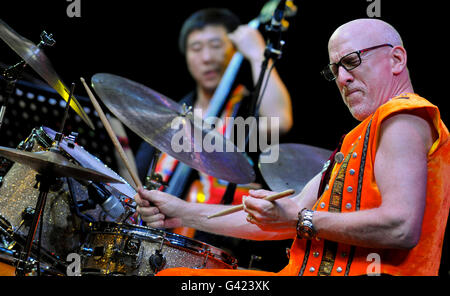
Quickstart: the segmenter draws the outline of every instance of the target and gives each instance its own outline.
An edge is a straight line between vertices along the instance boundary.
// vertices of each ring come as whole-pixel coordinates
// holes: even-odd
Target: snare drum
[[[175,267],[208,268],[233,269],[237,267],[237,260],[225,252],[210,245],[176,234],[157,229],[141,226],[126,224],[106,222],[90,223],[89,231],[86,241],[80,250],[81,260],[81,275],[93,274],[98,275],[137,275],[142,276],[153,275],[163,269]]]

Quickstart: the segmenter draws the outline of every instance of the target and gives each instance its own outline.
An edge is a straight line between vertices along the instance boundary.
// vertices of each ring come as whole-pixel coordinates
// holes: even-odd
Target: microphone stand
[[[2,105],[0,111],[0,129],[1,129],[6,111],[7,106],[11,98],[14,91],[16,82],[21,76],[23,71],[26,66],[26,62],[22,60],[16,64],[7,68],[3,71],[2,75],[5,80],[6,84],[5,89],[6,96],[3,100]]]
[[[271,24],[266,26],[266,30],[269,34],[268,41],[264,53],[264,59],[261,65],[261,70],[250,101],[248,113],[249,116],[255,117],[256,121],[256,127],[250,128],[246,136],[245,143],[245,151],[247,150],[250,137],[253,132],[258,132],[259,126],[259,102],[262,96],[261,91],[268,67],[270,59],[277,60],[281,58],[282,54],[282,48],[285,43],[281,38],[282,26],[280,21],[277,25]],[[227,203],[227,201],[232,201],[237,185],[233,183],[228,183],[226,190],[222,198],[222,203]],[[256,162],[254,165],[255,170],[258,170]]]

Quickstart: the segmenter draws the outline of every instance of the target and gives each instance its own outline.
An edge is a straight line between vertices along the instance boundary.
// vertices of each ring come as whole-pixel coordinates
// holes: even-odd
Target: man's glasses
[[[336,63],[331,63],[326,66],[321,72],[325,79],[329,81],[333,81],[338,77],[339,69],[340,65],[347,71],[353,70],[361,64],[361,53],[363,53],[375,49],[386,46],[393,47],[393,45],[385,43],[387,44],[383,44],[352,52],[344,56]]]

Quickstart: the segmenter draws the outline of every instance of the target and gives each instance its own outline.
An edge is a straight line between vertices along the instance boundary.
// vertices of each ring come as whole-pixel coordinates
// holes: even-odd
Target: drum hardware
[[[58,152],[60,151],[59,147],[63,137],[63,135],[65,124],[67,119],[71,101],[72,99],[75,87],[75,83],[72,83],[71,88],[68,99],[67,98],[67,103],[65,107],[64,115],[62,121],[59,132],[55,134],[54,143],[53,141],[52,146],[49,151],[54,151]],[[73,149],[75,145],[68,145],[69,148]]]
[[[96,157],[93,156],[81,146],[75,144],[75,141],[70,140],[77,138],[77,133],[72,133],[67,139],[67,137],[60,142],[60,147],[64,151],[64,155],[74,160],[78,164],[85,168],[92,169],[122,181],[121,183],[112,183],[102,182],[104,186],[108,188],[106,189],[116,196],[120,196],[122,199],[129,198],[133,198],[136,192],[122,177],[109,168]],[[46,142],[53,142],[56,132],[48,127],[41,127],[37,132],[39,139]],[[69,147],[71,143],[75,145],[71,148]]]
[[[161,153],[161,151],[156,148],[155,149],[152,159],[151,164],[144,183],[144,188],[145,188],[149,190],[163,190],[169,186],[169,184],[168,183],[163,181],[163,178],[161,174],[155,172],[156,168],[156,165],[160,157]]]
[[[262,260],[262,257],[257,255],[252,254],[250,258],[249,265],[248,264],[248,269],[252,269],[253,263],[254,262],[258,262]]]
[[[152,254],[149,258],[149,262],[150,266],[155,274],[163,269],[167,262],[166,258],[165,257],[161,252],[160,250],[156,250],[154,254]]]
[[[52,64],[42,50],[42,46],[52,46],[56,43],[51,34],[48,34],[44,31],[41,35],[41,41],[37,46],[27,39],[20,35],[0,19],[0,38],[23,59],[21,63],[20,61],[18,68],[28,65],[36,72],[67,102],[69,98],[69,91],[53,68]],[[79,103],[74,97],[70,105],[85,123],[94,131],[95,127]]]
[[[0,220],[0,236],[3,236],[4,246],[8,248],[19,250],[23,249],[26,244],[26,237],[33,220],[34,205],[36,205],[37,192],[34,188],[36,171],[27,165],[27,163],[34,163],[35,169],[41,171],[44,175],[46,166],[51,166],[61,167],[56,170],[61,173],[72,169],[72,164],[80,164],[91,170],[102,173],[106,178],[96,179],[105,183],[105,188],[110,191],[119,199],[128,199],[126,206],[133,206],[133,202],[129,200],[135,193],[130,186],[120,183],[107,183],[115,180],[119,180],[125,183],[123,179],[73,141],[73,148],[69,147],[71,140],[75,138],[77,134],[72,133],[70,137],[63,138],[59,144],[60,150],[51,152],[47,151],[55,141],[52,141],[57,132],[44,127],[33,129],[32,134],[18,146],[31,150],[22,155],[23,151],[6,148],[1,153],[9,153],[11,158],[16,159],[17,163],[2,156],[1,160],[4,184],[0,188],[0,215],[7,217]],[[36,231],[41,237],[35,240],[32,247],[32,258],[40,263],[48,265],[62,273],[66,272],[67,264],[64,260],[68,253],[76,252],[81,244],[86,234],[84,222],[102,221],[107,218],[99,216],[104,213],[100,207],[81,213],[75,205],[79,196],[85,197],[88,190],[72,177],[81,178],[77,173],[70,177],[54,178],[58,181],[67,180],[67,184],[57,192],[49,191],[46,210],[47,214],[41,216],[39,225],[44,231]],[[42,272],[48,273],[43,267],[37,269],[31,265],[25,268],[36,269],[36,273]],[[14,264],[26,265],[21,258],[14,258]],[[39,248],[38,243],[42,243],[42,249]],[[130,211],[127,207],[127,217]],[[30,151],[39,152],[34,154]]]
[[[104,247],[100,246],[100,247],[98,246],[94,248],[90,248],[84,245],[82,245],[80,249],[81,255],[84,256],[99,258],[105,254],[104,249]]]
[[[27,236],[25,245],[23,250],[21,253],[20,258],[16,267],[16,276],[24,276],[31,271],[31,267],[35,264],[31,260],[30,256],[33,243],[39,223],[40,218],[42,214],[45,204],[48,192],[49,192],[51,183],[54,178],[43,175],[38,174],[36,177],[39,184],[39,193],[38,200],[36,205],[35,214],[33,215],[33,219],[29,232]]]
[[[5,248],[9,250],[10,250],[15,246],[16,242],[12,238],[12,226],[7,219],[0,215],[0,231],[1,245]],[[8,238],[9,240],[5,239]]]
[[[109,191],[105,187],[102,183],[97,183],[90,181],[82,180],[78,180],[78,182],[86,187],[88,191],[88,200],[76,204],[82,207],[83,210],[95,208],[97,204],[100,205],[104,212],[114,219],[124,216],[126,210],[120,200]]]
[[[29,206],[30,207],[26,207],[21,214],[22,220],[19,225],[18,227],[18,231],[22,226],[30,226],[33,218],[35,214],[35,209]]]
[[[224,252],[214,247],[183,236],[148,227],[128,224],[105,222],[89,223],[90,228],[84,244],[80,250],[82,274],[111,275],[133,275],[146,276],[153,275],[162,269],[174,267],[211,268],[223,268],[230,269],[236,267],[236,259]]]
[[[154,274],[155,274],[163,269],[167,262],[166,258],[165,257],[162,253],[162,251],[164,244],[167,240],[166,239],[166,234],[167,233],[163,232],[163,235],[159,237],[160,239],[160,244],[159,249],[156,249],[154,253],[149,257],[149,264]]]
[[[57,264],[49,264],[40,262],[38,265],[38,261],[33,258],[31,258],[27,264],[30,266],[28,275],[35,276],[41,274],[56,276],[62,276],[64,275],[55,268]],[[0,247],[0,268],[2,263],[8,265],[12,268],[17,265],[18,265],[20,261],[19,257],[19,253],[18,251]],[[6,274],[5,275],[13,276],[15,272],[10,272],[12,273]]]
[[[200,267],[198,267],[198,269],[202,269],[206,267],[207,263],[207,262],[209,258],[212,254],[209,248],[205,248],[207,249],[204,249],[202,253],[204,254],[204,260]]]
[[[79,201],[77,200],[74,187],[73,181],[74,180],[70,178],[66,178],[66,181],[68,185],[68,187],[70,198],[70,203],[71,209],[78,217],[87,222],[92,222],[96,220],[88,215],[81,213],[89,210],[93,210],[96,208],[96,204],[90,199],[89,198],[85,200]]]
[[[76,140],[79,134],[75,132],[71,132],[69,136],[67,138],[67,146],[70,148],[74,149],[75,147]]]
[[[45,205],[50,186],[56,182],[57,176],[64,176],[75,177],[85,179],[95,179],[98,181],[104,181],[123,182],[95,171],[77,166],[70,163],[59,153],[59,147],[54,145],[51,150],[40,153],[28,152],[7,148],[0,148],[1,154],[11,160],[28,165],[38,172],[36,176],[36,183],[35,187],[39,187],[39,193],[33,218],[26,240],[25,245],[22,251],[16,267],[16,275],[23,276],[27,274],[32,266],[29,261],[34,239]],[[38,259],[40,256],[40,246],[41,240],[39,240],[38,251]],[[59,145],[59,141],[55,142]],[[38,267],[38,272],[41,270]]]
[[[14,91],[16,82],[22,75],[23,71],[27,64],[25,60],[21,60],[21,61],[12,66],[8,67],[3,71],[2,75],[5,79],[6,83],[5,91],[6,95],[6,98],[3,103],[0,110],[0,128],[1,128],[8,103],[11,98]],[[38,50],[44,46],[49,46],[49,47],[53,46],[55,42],[50,33],[50,35],[43,31],[40,36],[41,40],[37,46]]]

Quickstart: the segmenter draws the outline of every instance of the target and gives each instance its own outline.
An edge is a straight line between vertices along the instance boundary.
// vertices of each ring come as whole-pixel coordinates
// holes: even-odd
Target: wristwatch
[[[304,208],[298,213],[297,232],[297,237],[300,238],[310,239],[314,238],[317,234],[317,232],[314,227],[312,221],[314,211]]]

